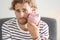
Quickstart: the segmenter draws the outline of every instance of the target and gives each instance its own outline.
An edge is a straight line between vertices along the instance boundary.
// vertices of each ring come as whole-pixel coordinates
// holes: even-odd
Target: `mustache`
[[[18,21],[19,24],[25,25],[27,23],[27,19],[25,18],[20,18]],[[19,20],[26,20],[24,22],[20,23]]]
[[[28,19],[23,17],[21,18],[18,19]]]
[[[28,18],[23,17],[21,18],[17,19],[19,20],[24,20],[28,21]]]

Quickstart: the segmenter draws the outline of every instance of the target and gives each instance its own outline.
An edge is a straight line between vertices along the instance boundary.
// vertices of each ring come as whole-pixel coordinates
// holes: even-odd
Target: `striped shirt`
[[[20,28],[19,27],[17,21],[17,19],[15,18],[13,18],[3,23],[2,28],[2,40],[32,40],[32,36],[31,35],[28,31],[26,32],[24,31]],[[46,22],[45,24],[45,22],[41,20],[40,29],[39,28],[40,32],[39,30],[40,36],[42,39],[45,38],[49,38],[49,28],[47,24]]]

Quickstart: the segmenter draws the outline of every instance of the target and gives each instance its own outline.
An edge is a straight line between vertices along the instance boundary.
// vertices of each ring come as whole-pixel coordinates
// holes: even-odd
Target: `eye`
[[[23,12],[27,12],[27,10],[25,9],[23,9]]]
[[[19,8],[18,10],[17,8],[16,12],[20,12]]]

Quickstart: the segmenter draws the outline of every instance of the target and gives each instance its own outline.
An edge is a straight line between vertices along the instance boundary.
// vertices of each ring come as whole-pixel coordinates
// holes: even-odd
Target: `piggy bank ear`
[[[37,9],[34,7],[32,7],[32,11],[35,11]]]

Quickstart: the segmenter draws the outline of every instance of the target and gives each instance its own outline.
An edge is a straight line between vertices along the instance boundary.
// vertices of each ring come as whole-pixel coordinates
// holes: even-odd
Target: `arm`
[[[42,25],[43,29],[42,34],[43,32],[42,36],[43,40],[48,40],[49,36],[49,28],[48,24],[43,21],[42,20]]]
[[[28,30],[32,36],[34,40],[37,38],[40,38],[39,29],[39,28],[32,23],[29,22],[27,25],[28,26]]]
[[[31,23],[31,21],[28,22],[28,29],[31,34],[33,38],[33,40],[41,40],[42,38],[40,37],[40,34],[39,34],[39,26],[37,26],[35,24]],[[45,29],[45,30],[43,30],[42,34],[43,33],[43,40],[48,40],[48,37],[49,37],[49,30],[48,29],[49,29],[47,23],[43,29]],[[45,28],[46,28],[46,29]],[[47,31],[46,31],[47,30]]]
[[[6,24],[3,24],[2,27],[2,40],[6,40],[9,39],[10,35],[9,29],[8,28]]]

